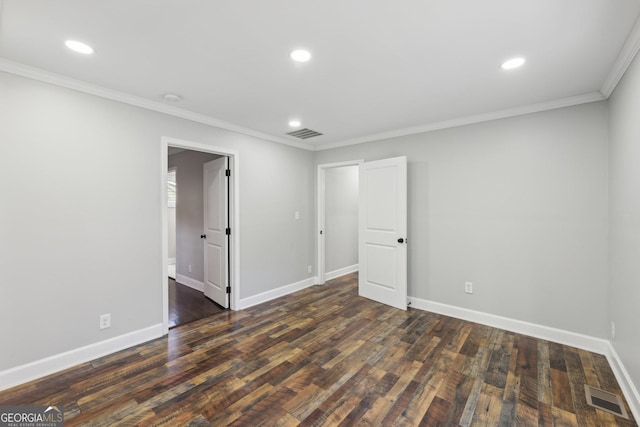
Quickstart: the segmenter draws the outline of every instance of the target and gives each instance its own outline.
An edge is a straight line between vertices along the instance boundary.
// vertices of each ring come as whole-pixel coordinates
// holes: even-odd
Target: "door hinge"
[[[231,293],[231,288],[232,287],[228,286],[226,288],[226,293],[229,294]]]
[[[229,177],[231,176],[231,172],[230,169],[226,169],[225,174],[228,178]]]
[[[231,235],[231,230],[230,228],[226,228],[226,232],[225,230],[226,235]]]

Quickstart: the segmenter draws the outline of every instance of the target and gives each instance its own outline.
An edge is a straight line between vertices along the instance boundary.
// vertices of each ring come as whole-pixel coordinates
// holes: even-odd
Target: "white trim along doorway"
[[[325,191],[325,173],[327,169],[349,166],[356,166],[360,167],[364,162],[363,160],[355,160],[335,163],[321,164],[317,166],[317,227],[316,231],[317,241],[317,263],[316,267],[317,275],[317,284],[325,284],[325,260],[326,256],[325,251]]]
[[[231,171],[229,198],[229,206],[230,212],[229,216],[231,232],[230,239],[230,272],[229,285],[231,289],[230,309],[238,310],[240,297],[240,231],[239,208],[239,176],[240,172],[239,161],[239,154],[237,150],[163,136],[161,140],[160,175],[161,210],[162,262],[162,307],[163,313],[162,322],[164,335],[168,334],[169,301],[168,288],[168,239],[167,194],[166,188],[168,168],[168,146],[209,153],[228,157]]]

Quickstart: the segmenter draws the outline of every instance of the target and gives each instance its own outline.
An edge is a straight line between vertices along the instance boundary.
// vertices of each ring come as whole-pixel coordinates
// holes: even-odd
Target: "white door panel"
[[[204,293],[208,297],[225,308],[229,306],[227,289],[228,283],[228,274],[227,270],[228,262],[228,238],[226,234],[227,222],[227,207],[228,199],[227,195],[226,158],[222,157],[205,164],[203,168],[204,183],[204,218],[205,242],[204,259],[205,263],[204,274]]]
[[[370,210],[367,214],[367,228],[371,230],[386,231],[394,233],[397,225],[396,218],[397,210],[394,203],[389,203],[390,200],[394,200],[397,186],[397,180],[395,174],[391,173],[388,168],[380,168],[368,170],[366,186],[370,190],[365,193],[367,197],[367,206],[375,206],[375,209]]]
[[[360,187],[359,280],[359,295],[405,310],[407,306],[407,178],[406,156],[364,163],[360,169]]]
[[[389,289],[397,289],[396,279],[397,271],[395,259],[395,248],[390,246],[375,245],[367,244],[366,253],[367,251],[367,270],[366,268],[367,283],[372,285],[379,286]]]

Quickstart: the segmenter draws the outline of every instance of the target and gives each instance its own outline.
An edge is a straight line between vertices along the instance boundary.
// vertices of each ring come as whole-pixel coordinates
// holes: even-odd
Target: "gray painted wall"
[[[0,72],[0,160],[0,177],[6,184],[0,218],[0,262],[4,282],[0,287],[0,333],[3,338],[0,371],[162,322],[161,232],[160,137],[168,136],[239,150],[241,163],[240,192],[242,298],[308,278],[305,267],[314,262],[314,164],[360,159],[372,160],[400,155],[409,157],[409,294],[416,297],[600,337],[607,337],[609,314],[617,327],[615,346],[636,384],[640,383],[640,345],[634,334],[637,321],[635,302],[639,300],[637,255],[640,249],[639,147],[640,65],[635,61],[611,99],[611,152],[609,157],[608,103],[602,102],[314,153],[199,124]],[[112,328],[98,331],[98,314],[112,313]],[[463,281],[474,281],[475,294],[463,294]],[[301,221],[294,220],[294,211],[301,211]]]
[[[637,56],[610,99],[610,127],[611,137],[610,160],[610,258],[611,261],[609,313],[616,326],[616,336],[613,344],[635,384],[640,388],[640,342],[638,329],[640,322],[638,311],[640,300],[640,116],[640,60]]]
[[[176,176],[177,197],[176,220],[176,269],[177,274],[202,282],[204,281],[204,245],[200,235],[204,233],[203,177],[203,165],[208,162],[221,156],[208,153],[193,151],[184,151],[175,155],[169,156],[168,165],[177,169]],[[192,268],[190,273],[189,264]]]
[[[608,294],[608,236],[607,232],[608,128],[607,102],[595,103],[455,128],[316,152],[316,164],[362,159],[373,160],[403,155],[408,155],[408,181],[409,295],[420,298],[599,337],[607,337],[606,301]],[[474,295],[463,293],[464,281],[474,282]]]
[[[358,188],[359,170],[358,166],[345,166],[334,168],[325,169],[325,272],[329,273],[342,268],[358,264]]]
[[[5,188],[0,215],[0,259],[3,276],[0,288],[0,333],[3,349],[0,353],[0,371],[154,325],[162,323],[162,275],[161,232],[161,192],[167,188],[161,181],[160,138],[166,136],[235,149],[240,152],[241,298],[309,278],[305,268],[314,261],[314,176],[313,153],[173,117],[5,73],[0,71],[0,179],[11,186]],[[111,312],[113,327],[100,331],[98,327],[98,315]],[[301,221],[294,221],[294,211],[301,211]]]

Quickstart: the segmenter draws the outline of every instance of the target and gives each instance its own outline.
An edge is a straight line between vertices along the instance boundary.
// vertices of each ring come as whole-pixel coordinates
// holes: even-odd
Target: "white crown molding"
[[[203,124],[278,143],[307,150],[314,151],[314,147],[308,144],[276,137],[204,115],[137,96],[128,94],[61,75],[5,59],[0,57],[0,70],[5,72],[59,86],[96,96],[157,112]]]
[[[157,324],[148,327],[65,352],[9,369],[0,372],[0,390],[7,389],[45,376],[116,352],[157,338],[162,337],[162,324]]]
[[[592,92],[586,94],[563,98],[551,101],[518,107],[482,114],[464,117],[423,125],[381,133],[371,135],[333,143],[319,144],[315,146],[315,151],[319,151],[386,139],[416,134],[495,120],[550,110],[599,101],[606,99],[600,92]]]
[[[506,118],[603,100],[609,96],[630,64],[640,47],[640,25],[637,23],[628,39],[615,65],[602,88],[602,92],[594,92],[556,100],[482,114],[464,117],[360,137],[342,141],[310,144],[277,137],[256,131],[208,116],[122,92],[110,89],[5,59],[0,57],[0,71],[67,88],[92,95],[207,125],[274,142],[310,151],[318,151],[427,132]]]
[[[605,97],[609,98],[613,92],[640,49],[640,18],[639,18],[633,28],[626,40],[612,68],[606,78],[600,90]]]

